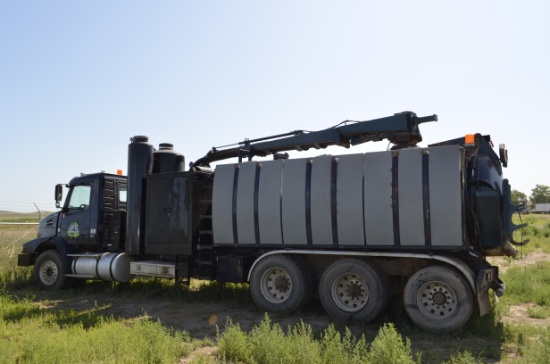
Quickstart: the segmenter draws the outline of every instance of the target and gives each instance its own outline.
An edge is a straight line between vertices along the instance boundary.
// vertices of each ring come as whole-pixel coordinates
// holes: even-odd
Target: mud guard
[[[494,268],[489,268],[480,270],[477,276],[476,283],[476,287],[477,295],[479,310],[479,315],[482,316],[489,313],[491,306],[489,298],[488,290],[492,287],[492,283],[495,281],[496,273]]]
[[[61,238],[57,237],[43,237],[32,240],[28,242],[23,245],[23,251],[18,256],[18,266],[29,266],[34,265],[34,262],[39,254],[44,250],[53,249],[57,250],[66,260],[69,252],[69,246],[66,241]]]

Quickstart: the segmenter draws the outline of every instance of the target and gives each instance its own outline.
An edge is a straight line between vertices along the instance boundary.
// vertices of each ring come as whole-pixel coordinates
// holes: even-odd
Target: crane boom
[[[346,121],[336,126],[318,131],[309,132],[301,130],[251,140],[247,139],[235,144],[211,149],[206,155],[195,162],[192,166],[207,166],[212,162],[237,157],[241,162],[243,158],[251,159],[256,156],[265,156],[273,154],[277,159],[277,153],[292,150],[307,150],[311,148],[319,149],[334,145],[348,148],[353,145],[371,141],[379,141],[387,139],[394,144],[393,150],[414,146],[423,139],[417,126],[424,122],[437,121],[437,115],[419,117],[413,112],[407,111],[387,117],[365,121],[354,122]]]

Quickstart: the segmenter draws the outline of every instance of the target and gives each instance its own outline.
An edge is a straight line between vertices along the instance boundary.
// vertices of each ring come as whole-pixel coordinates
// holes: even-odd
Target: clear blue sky
[[[410,110],[422,115],[439,114],[439,122],[421,125],[425,145],[471,133],[490,134],[496,146],[505,142],[509,151],[509,167],[504,171],[512,186],[528,195],[536,184],[550,185],[548,162],[550,95],[550,2],[546,1],[225,1],[25,1],[7,0],[0,2],[0,119],[2,128],[0,150],[0,209],[33,211],[33,203],[46,210],[54,210],[53,193],[55,183],[65,183],[82,172],[127,170],[127,145],[132,135],[148,135],[153,145],[169,141],[192,162],[206,153],[211,147],[297,129],[316,130],[329,127],[345,119],[366,120]],[[356,148],[357,152],[386,149],[386,142]]]

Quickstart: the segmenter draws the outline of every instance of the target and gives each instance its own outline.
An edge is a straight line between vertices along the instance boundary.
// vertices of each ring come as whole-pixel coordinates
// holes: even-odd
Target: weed
[[[548,309],[540,306],[534,306],[528,308],[528,317],[538,319],[546,319],[550,317],[550,313]]]
[[[550,328],[540,329],[540,340],[532,340],[529,345],[530,347],[529,354],[527,358],[528,362],[540,364],[545,364],[550,362]]]
[[[522,267],[515,267],[511,268],[502,276],[507,285],[506,294],[503,298],[503,301],[509,304],[513,301],[519,303],[535,303],[541,306],[548,306],[550,303],[550,262],[541,262],[536,264]]]
[[[72,311],[54,311],[36,307],[36,304],[26,299],[16,300],[4,295],[0,299],[0,312],[2,316],[0,323],[0,335],[4,340],[0,340],[0,350],[3,354],[0,359],[0,363],[52,363],[67,362],[76,363],[99,362],[173,363],[190,353],[192,345],[184,334],[168,330],[159,323],[143,319],[131,324],[125,321],[106,318],[95,312],[80,313]]]
[[[452,355],[450,359],[449,360],[444,363],[446,364],[481,364],[484,362],[480,356],[476,357],[473,356],[470,352],[466,351],[461,351],[463,352],[458,352]]]
[[[371,344],[368,356],[370,362],[377,363],[395,363],[406,364],[415,362],[413,353],[412,353],[410,340],[408,338],[404,340],[396,331],[393,324],[387,324],[381,328],[378,335]],[[419,357],[417,362],[421,362]]]
[[[402,338],[396,331],[393,324],[387,324],[380,328],[378,335],[369,346],[364,336],[356,338],[347,327],[341,332],[331,325],[321,333],[320,338],[315,340],[310,326],[303,323],[297,325],[284,331],[266,315],[263,321],[248,333],[243,332],[238,324],[228,321],[224,333],[218,333],[218,359],[222,361],[256,363],[325,363],[329,364],[348,363],[411,363],[420,362],[420,356],[415,361],[415,356],[412,352],[410,340]]]

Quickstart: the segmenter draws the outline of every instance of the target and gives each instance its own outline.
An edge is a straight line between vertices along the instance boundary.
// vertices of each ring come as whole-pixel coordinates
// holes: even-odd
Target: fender
[[[278,250],[267,252],[256,259],[250,268],[248,275],[248,283],[250,280],[252,272],[257,263],[262,259],[268,256],[278,254],[320,255],[331,255],[367,257],[391,257],[423,259],[430,260],[434,260],[442,262],[452,266],[460,272],[467,281],[473,292],[477,295],[479,308],[481,316],[489,312],[490,308],[490,303],[488,293],[488,285],[485,277],[495,273],[492,269],[482,270],[477,277],[473,271],[466,263],[459,259],[447,256],[413,253],[376,252],[345,252],[323,251],[297,250]],[[502,292],[505,287],[501,285]],[[478,285],[475,284],[478,280]]]
[[[18,257],[18,266],[25,266],[34,265],[34,262],[40,253],[46,250],[52,249],[57,250],[67,260],[67,256],[71,249],[67,242],[63,239],[59,237],[42,237],[30,241],[24,244],[22,252]]]
[[[345,251],[341,252],[327,251],[303,250],[275,250],[264,254],[257,258],[250,268],[248,276],[248,280],[250,282],[251,274],[255,266],[259,261],[267,256],[277,254],[288,254],[311,255],[351,256],[370,257],[391,257],[425,259],[441,261],[457,268],[466,279],[469,284],[471,289],[476,293],[476,276],[470,267],[460,260],[452,257],[446,256],[425,254],[413,253],[376,252],[355,252]]]

